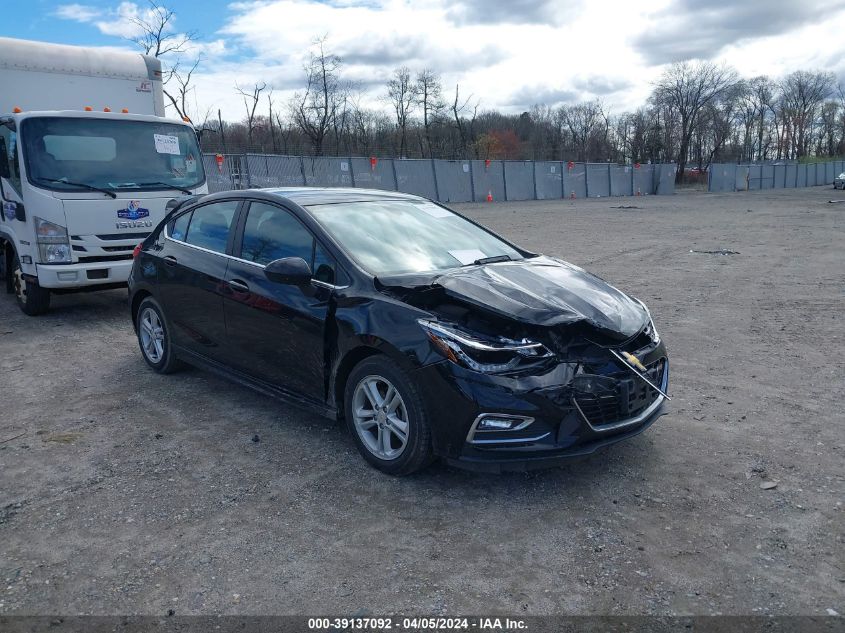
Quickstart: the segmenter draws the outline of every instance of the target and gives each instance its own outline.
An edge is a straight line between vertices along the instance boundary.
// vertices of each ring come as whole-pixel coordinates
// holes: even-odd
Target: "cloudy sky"
[[[615,113],[640,106],[665,65],[674,61],[698,58],[728,62],[744,76],[763,74],[777,76],[799,68],[831,70],[845,83],[845,0],[660,0],[636,2],[629,0],[329,0],[261,0],[230,2],[219,0],[172,0],[163,2],[176,12],[175,31],[196,31],[204,60],[196,76],[193,116],[221,108],[225,119],[242,118],[245,107],[233,88],[263,81],[274,88],[276,102],[283,103],[303,82],[302,64],[315,37],[327,35],[329,48],[343,58],[345,77],[355,82],[375,106],[394,67],[405,65],[416,71],[428,67],[440,73],[449,94],[459,82],[462,94],[480,100],[481,107],[519,112],[536,103],[556,104],[599,97]],[[76,2],[31,0],[4,5],[0,35],[89,46],[130,47],[126,39],[134,34],[133,18],[144,14],[148,5],[143,1],[83,0]]]

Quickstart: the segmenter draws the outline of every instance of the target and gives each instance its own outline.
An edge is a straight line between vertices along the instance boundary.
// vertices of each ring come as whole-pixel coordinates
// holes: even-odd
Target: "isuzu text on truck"
[[[33,316],[48,311],[51,294],[124,286],[132,265],[132,251],[164,216],[168,202],[183,195],[208,192],[196,131],[189,123],[165,119],[160,61],[143,55],[0,38],[0,282],[9,293],[14,293],[23,312]]]

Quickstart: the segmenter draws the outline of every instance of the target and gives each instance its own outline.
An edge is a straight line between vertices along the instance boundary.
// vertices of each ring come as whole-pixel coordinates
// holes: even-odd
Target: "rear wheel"
[[[379,470],[392,475],[406,475],[420,470],[431,463],[433,456],[429,421],[423,400],[415,384],[399,366],[384,356],[373,356],[364,360],[353,369],[346,384],[344,398],[344,411],[347,425],[359,451],[368,462]]]
[[[40,286],[34,281],[27,281],[24,276],[17,253],[13,258],[11,274],[12,288],[19,306],[24,313],[30,316],[36,316],[44,314],[49,310],[50,304],[50,291]]]
[[[156,372],[164,374],[171,373],[179,368],[180,363],[173,353],[169,332],[163,312],[159,304],[151,297],[147,297],[141,302],[136,315],[136,328],[137,336],[142,355],[147,364]]]

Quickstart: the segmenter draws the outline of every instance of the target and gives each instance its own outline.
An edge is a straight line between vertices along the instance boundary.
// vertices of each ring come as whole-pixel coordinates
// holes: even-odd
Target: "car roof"
[[[279,187],[247,190],[239,192],[247,195],[259,192],[270,196],[283,198],[301,206],[350,202],[389,200],[423,201],[421,197],[400,192],[371,189],[333,187]]]

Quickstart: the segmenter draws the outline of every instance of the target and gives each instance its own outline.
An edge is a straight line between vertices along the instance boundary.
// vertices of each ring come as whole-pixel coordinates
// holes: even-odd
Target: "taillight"
[[[142,243],[139,243],[133,250],[132,255],[133,259],[138,257],[141,251],[142,247]]]

